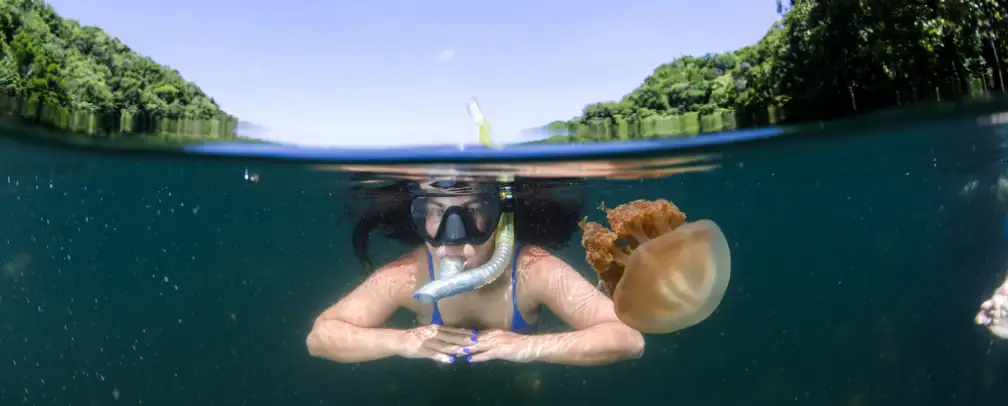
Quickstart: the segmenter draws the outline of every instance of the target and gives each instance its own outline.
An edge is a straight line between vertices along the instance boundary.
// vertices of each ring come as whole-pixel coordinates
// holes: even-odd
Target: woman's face
[[[491,208],[487,208],[487,197],[478,195],[462,195],[458,196],[443,196],[431,197],[427,199],[425,223],[426,232],[432,236],[437,233],[447,209],[453,206],[457,206],[463,209],[466,221],[470,221],[472,226],[480,230],[487,230],[492,227],[495,216],[488,212]],[[471,244],[434,246],[428,243],[428,248],[435,260],[439,262],[443,257],[450,256],[462,258],[465,262],[464,269],[470,269],[481,265],[487,261],[492,253],[494,238],[489,238],[484,243],[476,245]]]

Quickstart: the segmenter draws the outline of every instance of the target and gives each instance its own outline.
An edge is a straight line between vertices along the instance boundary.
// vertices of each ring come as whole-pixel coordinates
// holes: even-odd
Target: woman
[[[317,317],[306,341],[311,355],[347,364],[396,356],[431,359],[438,362],[502,360],[516,362],[542,362],[572,365],[598,365],[641,357],[645,345],[641,334],[617,320],[611,300],[570,266],[544,249],[564,246],[577,229],[580,207],[578,199],[550,197],[542,181],[520,181],[508,185],[510,194],[499,194],[501,186],[493,183],[425,182],[401,182],[383,190],[370,212],[357,223],[353,237],[356,256],[364,263],[371,263],[367,254],[368,236],[376,227],[390,238],[414,247],[399,259],[376,270],[361,285]],[[416,300],[424,289],[447,277],[452,263],[460,265],[459,279],[487,267],[492,258],[505,258],[506,267],[501,267],[500,276],[477,288],[428,303]],[[539,317],[539,306],[545,306],[576,331],[556,334],[531,334]],[[507,257],[498,257],[495,225],[512,213],[517,240]],[[382,327],[399,307],[414,312],[422,326],[402,331]]]

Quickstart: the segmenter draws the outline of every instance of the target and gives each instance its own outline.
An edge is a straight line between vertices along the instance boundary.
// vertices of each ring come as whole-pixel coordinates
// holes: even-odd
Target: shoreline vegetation
[[[577,118],[554,121],[532,131],[543,136],[541,143],[596,142],[675,136],[693,136],[698,134],[781,124],[800,124],[858,116],[866,113],[924,103],[958,101],[976,96],[1004,92],[1008,75],[1008,2],[997,0],[965,0],[936,2],[896,2],[884,0],[862,0],[857,2],[801,0],[777,0],[777,12],[782,16],[757,43],[732,52],[698,56],[683,56],[659,67],[636,88],[618,100],[588,104]]]
[[[758,42],[732,52],[680,57],[656,68],[641,84],[618,100],[588,104],[576,118],[555,121],[533,130],[544,139],[531,143],[606,142],[661,137],[685,136],[781,124],[799,124],[843,118],[922,103],[956,101],[978,95],[1004,92],[1008,78],[1008,3],[998,0],[969,0],[930,2],[778,0],[777,11],[781,17]],[[217,141],[269,142],[239,135],[239,127],[255,127],[222,110],[215,100],[173,69],[138,54],[103,30],[60,17],[44,0],[8,0],[0,3],[0,127],[49,132],[49,137],[79,138],[75,142],[94,143],[104,141],[163,144]]]
[[[148,141],[158,144],[216,141],[255,140],[237,135],[240,119],[223,111],[213,98],[208,96],[194,83],[184,80],[178,71],[137,54],[125,44],[96,27],[83,26],[75,20],[60,17],[51,6],[41,0],[7,0],[0,3],[0,124],[9,129],[30,130],[91,138],[93,142],[125,139],[140,143]]]

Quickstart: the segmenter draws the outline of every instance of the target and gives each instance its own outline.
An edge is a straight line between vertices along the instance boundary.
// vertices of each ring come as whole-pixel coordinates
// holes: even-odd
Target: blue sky
[[[307,145],[356,146],[475,143],[475,128],[465,111],[468,99],[475,96],[492,125],[496,142],[522,142],[521,130],[579,114],[586,103],[618,99],[641,83],[657,66],[681,55],[732,50],[757,41],[778,17],[774,0],[719,0],[695,1],[641,0],[622,3],[595,0],[431,1],[383,0],[357,1],[290,0],[286,1],[210,0],[49,0],[60,15],[100,27],[140,53],[180,71],[185,79],[193,81],[230,113],[271,129],[266,138]]]

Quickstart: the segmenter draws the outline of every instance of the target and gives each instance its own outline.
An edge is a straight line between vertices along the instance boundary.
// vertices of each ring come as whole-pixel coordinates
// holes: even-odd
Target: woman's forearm
[[[644,340],[642,335],[635,330],[620,323],[603,323],[584,330],[566,333],[549,334],[528,336],[530,356],[528,361],[537,362],[545,362],[557,364],[589,366],[609,364],[624,360],[640,358],[643,354],[644,348]]]
[[[317,321],[308,335],[306,341],[309,353],[313,356],[322,358],[341,363],[354,363],[375,360],[400,355],[404,332],[400,330],[381,328],[366,328],[358,327],[342,321],[329,319]]]

